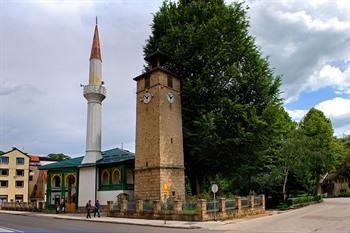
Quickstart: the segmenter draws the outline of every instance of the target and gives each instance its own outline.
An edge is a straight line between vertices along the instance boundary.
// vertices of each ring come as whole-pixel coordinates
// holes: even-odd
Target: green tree
[[[51,153],[46,156],[49,158],[55,159],[59,161],[71,159],[71,157],[62,153]]]
[[[181,96],[182,100],[185,162],[186,172],[191,180],[192,188],[198,194],[200,190],[200,186],[212,177],[230,177],[233,184],[232,188],[237,192],[247,192],[252,189],[261,189],[268,179],[259,180],[258,176],[269,174],[275,166],[274,161],[279,149],[274,147],[281,144],[283,130],[278,127],[290,120],[286,118],[279,96],[280,78],[274,75],[267,60],[261,57],[261,53],[254,42],[254,38],[248,33],[249,25],[247,17],[247,10],[242,3],[225,4],[223,0],[204,1],[200,0],[180,0],[176,3],[165,1],[153,18],[152,33],[144,48],[144,56],[149,55],[158,49],[171,56],[166,68],[180,76],[182,88]],[[145,66],[146,71],[151,67]]]
[[[349,135],[339,139],[339,141],[344,147],[344,159],[341,164],[337,167],[337,174],[338,172],[340,178],[349,179],[350,181],[350,135]]]
[[[306,115],[299,125],[301,133],[305,135],[303,139],[306,145],[304,157],[302,163],[307,168],[303,169],[300,169],[302,178],[303,177],[310,177],[309,182],[304,181],[304,183],[309,183],[310,189],[308,190],[316,195],[318,191],[320,178],[326,174],[333,171],[342,160],[344,151],[341,143],[333,135],[333,128],[330,120],[326,118],[322,111],[312,108]],[[302,171],[306,171],[311,175],[307,176]]]
[[[5,153],[2,151],[0,151],[0,155],[3,155]]]

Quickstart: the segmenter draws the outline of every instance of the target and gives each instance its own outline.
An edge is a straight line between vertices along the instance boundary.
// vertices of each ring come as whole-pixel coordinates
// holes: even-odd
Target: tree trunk
[[[195,179],[196,185],[196,195],[199,196],[200,194],[200,183],[198,178],[197,175]]]
[[[287,183],[289,172],[289,171],[286,167],[285,169],[284,176],[283,191],[283,200],[285,201],[287,200],[287,196],[286,189]]]

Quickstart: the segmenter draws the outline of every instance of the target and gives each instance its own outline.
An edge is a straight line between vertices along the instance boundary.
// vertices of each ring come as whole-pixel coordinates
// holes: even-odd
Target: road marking
[[[22,231],[21,231],[11,228],[0,226],[0,232],[24,232]]]

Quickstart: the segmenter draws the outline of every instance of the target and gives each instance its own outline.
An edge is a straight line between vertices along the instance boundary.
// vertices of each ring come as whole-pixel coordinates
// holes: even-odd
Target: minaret
[[[97,18],[96,19],[96,23],[93,40],[90,58],[89,80],[89,84],[84,87],[83,94],[88,102],[87,123],[86,146],[86,152],[82,164],[94,163],[98,160],[102,158],[101,151],[101,114],[102,102],[106,96],[106,90],[103,85],[102,78],[102,62],[100,48],[99,35],[98,31]]]

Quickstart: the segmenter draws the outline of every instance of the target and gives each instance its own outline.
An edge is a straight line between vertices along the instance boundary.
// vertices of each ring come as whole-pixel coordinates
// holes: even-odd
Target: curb
[[[23,216],[29,216],[44,217],[48,218],[65,220],[78,221],[93,222],[108,223],[115,224],[132,225],[139,226],[158,227],[165,228],[184,229],[200,229],[203,227],[197,226],[175,226],[163,224],[162,225],[156,224],[137,223],[135,222],[124,222],[114,221],[91,219],[80,218],[60,217],[50,215],[40,214],[39,216],[35,213],[28,212],[26,213],[20,212],[22,213],[8,212],[4,212],[0,211],[0,214],[7,214]]]

